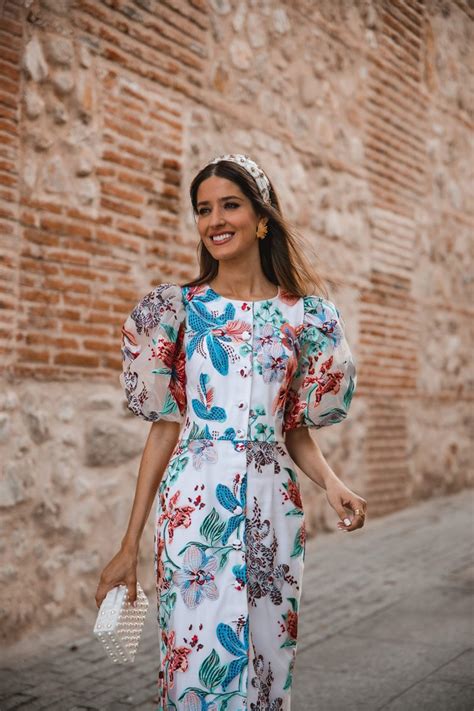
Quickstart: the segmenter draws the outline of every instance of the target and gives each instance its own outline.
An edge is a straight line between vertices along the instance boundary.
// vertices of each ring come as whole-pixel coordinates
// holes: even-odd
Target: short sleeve
[[[119,379],[128,401],[128,410],[145,420],[153,422],[164,419],[165,420],[181,422],[186,409],[185,388],[185,356],[183,345],[185,322],[185,312],[180,285],[164,283],[157,286],[139,301],[122,326],[122,372]]]
[[[303,323],[297,330],[296,362],[285,400],[284,432],[299,427],[319,428],[340,422],[346,418],[356,386],[357,379],[355,363],[344,332],[345,326],[339,311],[331,301],[315,296],[306,296],[304,300],[304,314]]]

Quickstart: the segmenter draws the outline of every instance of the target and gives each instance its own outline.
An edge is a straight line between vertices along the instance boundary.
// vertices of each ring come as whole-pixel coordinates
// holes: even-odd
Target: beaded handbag
[[[129,663],[134,661],[149,603],[148,599],[137,581],[137,590],[136,607],[132,606],[128,599],[128,588],[124,585],[120,585],[109,590],[99,609],[94,628],[94,634],[103,644],[107,653],[115,663]]]

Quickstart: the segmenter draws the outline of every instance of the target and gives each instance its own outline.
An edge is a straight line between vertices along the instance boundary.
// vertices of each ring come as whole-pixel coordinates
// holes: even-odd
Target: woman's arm
[[[327,484],[332,481],[340,481],[325,459],[319,446],[316,441],[312,438],[307,427],[298,427],[287,432],[285,440],[288,451],[291,457],[297,465],[308,477],[322,488],[327,489]]]
[[[152,423],[141,459],[132,508],[126,532],[122,540],[120,549],[102,571],[95,596],[97,607],[101,605],[109,590],[124,583],[128,587],[129,601],[133,603],[136,599],[137,567],[138,554],[140,539],[159,485],[179,436],[180,427],[179,423],[162,420]]]
[[[286,432],[285,442],[290,456],[300,469],[313,481],[326,490],[327,496],[329,502],[341,519],[337,524],[339,529],[351,531],[363,526],[366,516],[354,515],[352,521],[347,516],[345,508],[353,511],[360,508],[365,514],[367,507],[367,501],[346,487],[329,465],[318,444],[311,436],[307,427],[299,427]]]

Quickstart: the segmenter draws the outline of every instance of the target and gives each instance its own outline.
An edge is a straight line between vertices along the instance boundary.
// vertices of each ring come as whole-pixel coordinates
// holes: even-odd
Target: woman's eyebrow
[[[218,199],[221,201],[224,201],[232,198],[235,199],[241,199],[240,197],[233,195],[229,195]],[[197,206],[204,204],[209,204],[209,201],[201,201],[197,203]]]

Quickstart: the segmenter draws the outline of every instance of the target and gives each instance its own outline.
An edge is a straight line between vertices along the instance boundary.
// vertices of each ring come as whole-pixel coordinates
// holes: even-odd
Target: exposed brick
[[[97,358],[93,356],[80,353],[70,352],[63,352],[54,356],[53,359],[54,364],[68,366],[78,366],[90,368],[99,367],[99,362]]]
[[[102,242],[117,246],[133,252],[140,252],[140,247],[139,243],[133,240],[126,238],[123,234],[117,233],[113,233],[107,230],[98,229],[98,237]]]
[[[42,362],[46,363],[49,362],[50,356],[50,350],[38,350],[31,348],[27,348],[17,347],[17,354],[19,361],[38,362]]]
[[[41,229],[60,234],[72,236],[78,235],[77,236],[85,238],[92,238],[92,232],[90,228],[84,225],[62,222],[62,221],[47,217],[41,217],[40,224]]]
[[[22,299],[33,302],[38,301],[49,304],[56,304],[60,302],[60,297],[57,293],[38,290],[28,289],[24,288],[22,291]]]
[[[99,337],[106,337],[110,335],[110,329],[105,328],[89,323],[85,325],[77,322],[81,317],[79,312],[74,318],[74,322],[69,322],[65,320],[62,325],[63,331],[67,333],[82,335],[89,335],[93,334]],[[73,317],[64,314],[64,319],[72,319]],[[68,309],[64,313],[66,314],[75,313]],[[58,316],[61,317],[61,312],[58,310]]]
[[[141,204],[145,203],[145,198],[142,194],[123,189],[113,184],[103,183],[101,189],[103,194],[110,194],[122,199],[127,200],[134,203]]]
[[[112,211],[118,213],[128,215],[134,217],[138,219],[142,217],[142,211],[129,205],[125,205],[119,202],[103,197],[100,202],[101,207]]]
[[[104,150],[103,155],[103,159],[119,165],[122,165],[135,170],[144,172],[145,168],[145,164],[141,161],[136,161],[138,160],[128,158],[128,157],[110,150]]]
[[[2,32],[12,36],[22,38],[22,27],[21,23],[13,20],[9,19],[3,15],[0,20],[0,28]]]

